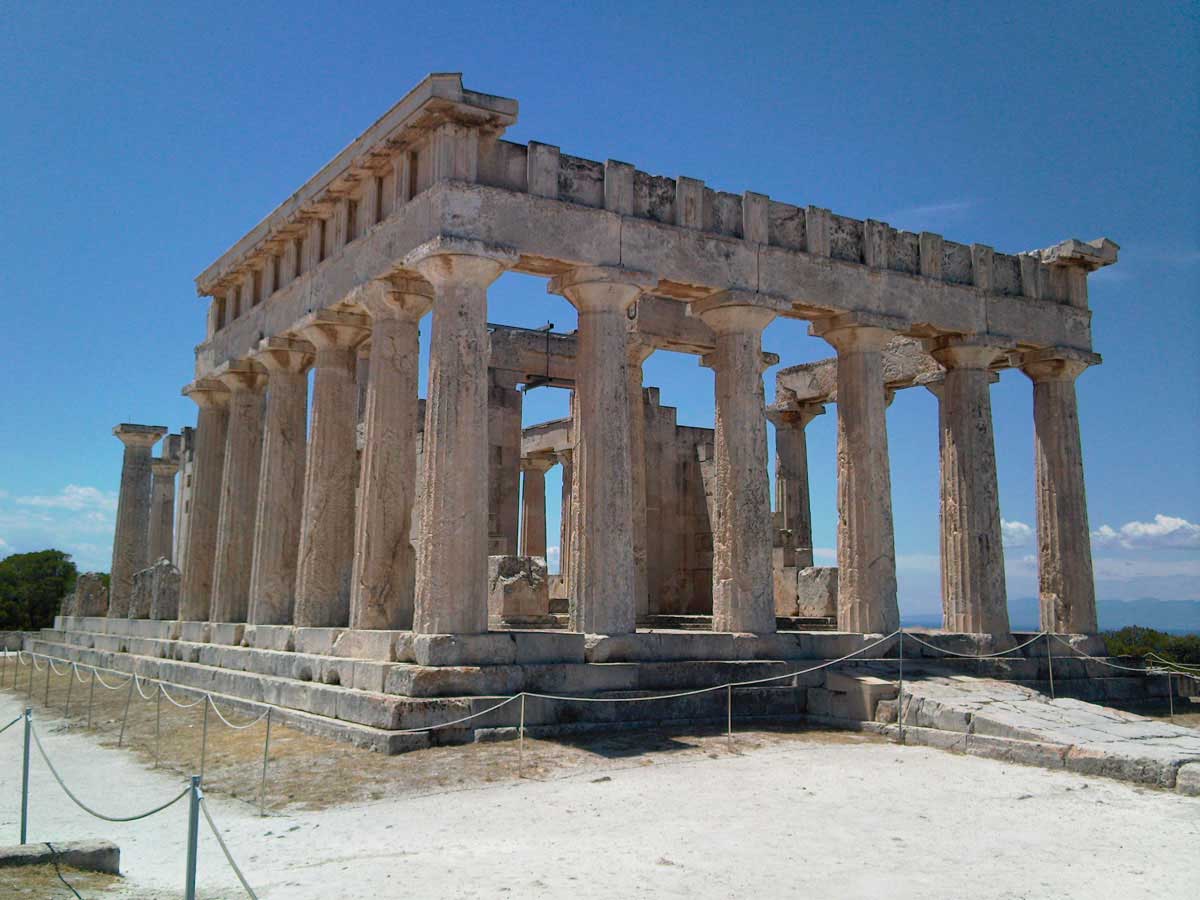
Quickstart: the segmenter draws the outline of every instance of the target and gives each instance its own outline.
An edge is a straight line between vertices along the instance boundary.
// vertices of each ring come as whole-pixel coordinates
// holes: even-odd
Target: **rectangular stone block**
[[[228,645],[240,645],[242,641],[245,627],[243,623],[211,623],[209,640],[213,643]]]
[[[184,621],[180,623],[179,634],[181,640],[189,642],[202,643],[206,643],[210,641],[211,625],[207,622]]]
[[[356,629],[344,631],[334,639],[332,651],[335,656],[386,661],[395,661],[395,638],[401,632],[384,630],[365,630]]]
[[[294,650],[294,643],[293,639],[294,627],[286,625],[246,625],[242,640],[249,646],[264,650],[289,651]]]
[[[293,640],[295,652],[325,655],[332,655],[334,646],[337,640],[346,629],[340,628],[308,627],[298,627],[294,629]]]

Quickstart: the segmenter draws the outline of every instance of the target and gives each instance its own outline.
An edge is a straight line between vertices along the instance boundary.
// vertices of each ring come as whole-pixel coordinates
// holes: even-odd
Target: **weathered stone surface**
[[[532,624],[539,620],[553,621],[549,618],[549,600],[547,566],[543,557],[490,556],[488,563],[488,604],[489,622],[500,624],[520,622],[524,624]]]
[[[111,601],[108,612],[109,616],[123,616],[127,613],[132,595],[134,574],[144,568],[148,561],[150,529],[152,473],[151,447],[167,432],[166,427],[122,424],[113,428],[113,434],[124,444],[124,450],[110,580]]]
[[[78,617],[91,617],[106,616],[109,604],[108,588],[101,573],[90,572],[80,574],[76,580],[70,615]]]
[[[796,615],[802,617],[825,617],[837,615],[838,589],[838,569],[834,567],[807,567],[796,570]]]
[[[215,554],[228,419],[228,391],[218,380],[199,380],[183,390],[200,407],[196,426],[195,459],[187,534],[187,544],[182,571],[179,617],[191,621],[207,621],[210,615]]]
[[[53,849],[45,843],[14,845],[0,848],[0,868],[20,866],[49,865],[55,861],[79,869],[119,875],[120,850],[116,844],[106,840],[90,840],[86,841],[53,841]]]
[[[146,571],[150,572],[150,598],[148,617],[155,620],[175,620],[178,615],[179,596],[181,576],[180,571],[166,559],[160,559]]]

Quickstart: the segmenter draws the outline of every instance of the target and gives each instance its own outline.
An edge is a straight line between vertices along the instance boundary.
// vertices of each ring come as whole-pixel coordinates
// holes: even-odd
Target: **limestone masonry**
[[[1033,382],[1042,629],[1062,634],[1094,635],[1096,620],[1074,380],[1101,359],[1092,349],[1086,276],[1118,259],[1114,242],[1072,240],[1015,255],[746,193],[715,192],[698,179],[647,174],[626,163],[570,157],[554,145],[503,141],[518,102],[464,89],[457,73],[429,76],[195,279],[209,312],[192,382],[182,389],[199,407],[196,425],[168,438],[159,459],[150,450],[166,428],[125,424],[113,431],[125,446],[108,616],[172,619],[157,640],[208,641],[289,652],[327,632],[330,653],[422,665],[505,666],[522,629],[605,637],[613,659],[654,659],[674,626],[769,640],[778,629],[888,634],[899,625],[885,410],[895,390],[922,385],[939,397],[944,628],[1010,646],[989,389],[997,370],[1017,367]],[[814,568],[805,429],[831,403],[837,415],[837,568]],[[714,428],[683,428],[642,379],[642,364],[657,349],[689,353],[716,373]],[[573,334],[502,326],[488,320],[488,287],[506,270],[536,275],[579,311]],[[803,320],[835,351],[831,360],[778,370],[775,403],[765,407],[762,371],[780,360],[761,350],[761,331],[777,317]],[[539,386],[571,390],[570,417],[522,428],[522,392]],[[545,473],[562,466],[561,535],[547,536]],[[418,399],[418,326],[430,328],[428,395]],[[591,650],[549,651],[542,642],[542,661],[604,662]],[[697,636],[669,658],[708,660],[713,644]],[[773,498],[767,468],[768,419],[775,425],[776,481]],[[762,658],[768,644],[737,644],[732,658]],[[560,545],[561,575],[547,575],[547,542]]]

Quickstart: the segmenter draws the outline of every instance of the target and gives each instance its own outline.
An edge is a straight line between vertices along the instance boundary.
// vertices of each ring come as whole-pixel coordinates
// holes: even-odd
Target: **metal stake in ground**
[[[69,714],[72,691],[76,678],[76,671],[75,664],[71,663],[68,670],[68,687],[66,701],[64,711],[64,718],[69,719]]]
[[[264,745],[263,762],[259,796],[260,817],[265,816],[265,793],[271,731],[272,707],[268,707],[266,718],[266,729]]]
[[[20,844],[27,844],[27,822],[28,814],[29,780],[30,741],[32,726],[32,707],[26,707],[24,714],[24,729],[22,775],[22,790],[20,832]]]
[[[51,674],[53,669],[52,661],[47,657],[46,678],[43,706],[48,708],[49,704],[48,700],[49,696]]]
[[[28,687],[27,698],[30,702],[32,699],[33,682],[36,671],[36,666],[35,659],[32,653],[30,655],[30,674]]]
[[[189,801],[187,853],[185,879],[185,900],[196,900],[196,877],[198,842],[199,811],[201,776],[193,775],[191,779],[191,787]]]
[[[127,696],[119,738],[118,747],[120,748],[123,744],[123,739],[127,724],[130,707],[134,688],[136,681],[136,676],[131,673],[129,681],[129,689]]]
[[[208,695],[205,695],[203,706],[202,736],[200,762],[200,776],[202,779],[205,771],[206,749],[206,744],[208,725],[208,709],[210,699]]]
[[[1052,656],[1051,637],[1048,632],[1046,636],[1048,666],[1049,686],[1052,699],[1055,699],[1055,694],[1053,670]]]
[[[93,667],[91,671],[91,676],[89,684],[89,694],[86,727],[89,731],[91,729],[95,682],[96,682],[96,671]]]
[[[523,777],[523,758],[525,723],[525,695],[523,692],[520,696],[519,740],[519,754],[518,777]]]
[[[727,684],[727,737],[730,748],[733,746],[732,718],[732,684]]]
[[[1174,711],[1173,694],[1172,675],[1169,669],[1166,674],[1168,691],[1170,717],[1170,721],[1174,722]]]
[[[904,706],[903,701],[904,685],[904,673],[903,668],[904,664],[903,643],[904,632],[902,628],[899,631],[898,652],[899,660],[899,673],[897,703],[898,738],[900,743],[904,744]]]
[[[154,763],[154,767],[157,768],[160,756],[160,737],[162,684],[159,682],[156,696],[155,750]]]

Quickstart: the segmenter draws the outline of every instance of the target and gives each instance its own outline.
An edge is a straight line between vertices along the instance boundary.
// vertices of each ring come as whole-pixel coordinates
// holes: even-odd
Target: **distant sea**
[[[1131,600],[1099,600],[1097,611],[1101,630],[1115,630],[1129,626],[1142,626],[1177,635],[1200,634],[1200,601],[1168,601],[1152,598]],[[1036,598],[1009,599],[1010,622],[1014,631],[1037,631],[1039,627],[1038,602]],[[906,627],[929,628],[941,628],[941,614],[903,615],[902,624]]]

